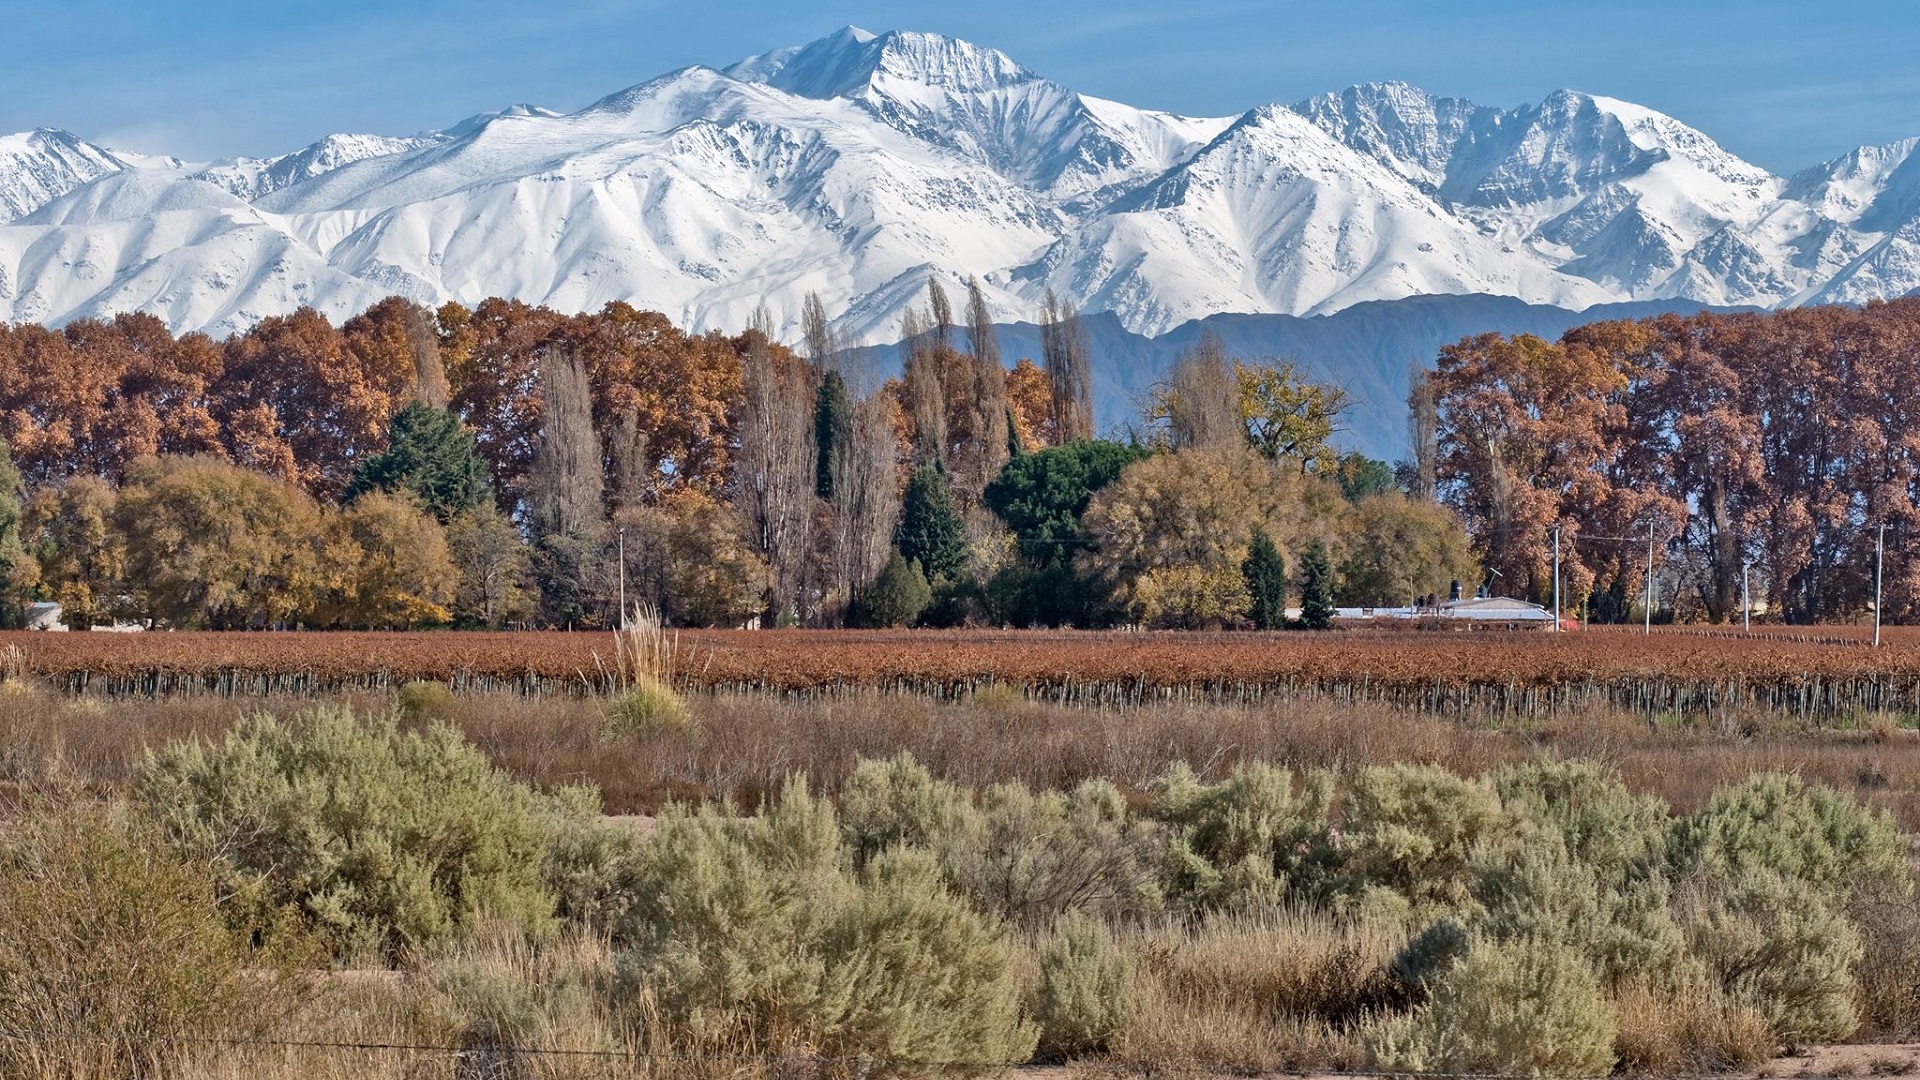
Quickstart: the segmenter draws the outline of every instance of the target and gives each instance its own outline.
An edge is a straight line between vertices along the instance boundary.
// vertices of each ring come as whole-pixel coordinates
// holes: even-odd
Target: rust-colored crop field
[[[1747,635],[1664,630],[1647,637],[1620,627],[1566,634],[1349,631],[1320,634],[1168,633],[1005,631],[688,631],[678,637],[682,677],[695,687],[808,693],[853,686],[947,694],[967,693],[993,681],[1016,686],[1037,697],[1123,705],[1176,695],[1238,700],[1320,695],[1379,700],[1436,710],[1486,706],[1527,713],[1599,700],[1619,707],[1695,711],[1752,706],[1810,714],[1865,709],[1920,711],[1920,628],[1889,631],[1885,647],[1872,648],[1859,628],[1790,629]],[[120,693],[302,693],[431,679],[466,688],[548,693],[586,692],[606,686],[614,639],[608,633],[268,633],[0,634],[0,647],[18,645],[30,672],[70,689]]]

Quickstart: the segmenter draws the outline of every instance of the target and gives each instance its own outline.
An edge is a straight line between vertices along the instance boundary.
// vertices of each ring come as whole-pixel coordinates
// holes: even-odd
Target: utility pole
[[[628,611],[626,599],[626,572],[624,539],[626,530],[624,524],[617,529],[618,545],[619,614],[618,625],[623,629],[627,628]]]
[[[1883,567],[1884,563],[1884,540],[1887,524],[1884,520],[1878,525],[1876,544],[1875,596],[1874,603],[1874,645],[1877,649],[1881,644]]]
[[[1561,592],[1561,525],[1557,522],[1553,531],[1553,614],[1552,631],[1556,633],[1560,632]]]
[[[1648,543],[1648,556],[1645,589],[1644,634],[1650,637],[1651,629],[1651,617],[1654,601],[1654,535],[1650,528]]]
[[[1749,574],[1750,564],[1743,559],[1742,574],[1743,629],[1746,633],[1751,633],[1751,607],[1749,587]]]

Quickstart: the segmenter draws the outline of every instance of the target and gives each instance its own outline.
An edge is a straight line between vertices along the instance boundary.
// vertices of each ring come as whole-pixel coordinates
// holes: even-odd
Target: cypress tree
[[[22,593],[21,571],[26,555],[21,535],[23,481],[12,461],[8,444],[0,438],[0,629],[15,629],[25,625],[25,597]]]
[[[957,581],[966,572],[967,548],[963,521],[955,503],[947,473],[935,463],[917,468],[911,476],[905,494],[896,539],[902,554],[908,561],[920,563],[930,581]]]
[[[389,425],[388,449],[362,462],[346,491],[347,502],[371,491],[412,494],[424,509],[445,524],[464,511],[489,503],[493,497],[487,469],[477,450],[474,438],[451,412],[415,401],[398,412]]]
[[[1252,599],[1251,617],[1256,629],[1266,630],[1280,628],[1285,624],[1285,606],[1288,584],[1283,557],[1264,528],[1256,527],[1247,556],[1241,567],[1247,590]]]
[[[836,450],[851,440],[853,404],[840,372],[830,370],[825,373],[816,392],[815,416],[816,464],[816,492],[821,499],[831,501],[835,496],[838,479],[835,472]]]
[[[1302,557],[1302,584],[1301,626],[1311,630],[1326,630],[1332,627],[1334,609],[1332,571],[1328,554],[1323,543],[1316,538],[1307,548]]]
[[[915,622],[932,601],[932,591],[918,561],[907,561],[896,547],[879,576],[863,596],[863,605],[868,622],[881,627],[908,626]]]

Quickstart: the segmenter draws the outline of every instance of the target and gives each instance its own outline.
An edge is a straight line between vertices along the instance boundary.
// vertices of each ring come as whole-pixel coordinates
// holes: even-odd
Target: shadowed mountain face
[[[1568,90],[1511,110],[1432,95],[1405,84],[1371,84],[1228,117],[1188,118],[1084,96],[985,46],[928,34],[845,29],[811,44],[779,49],[718,70],[695,66],[628,88],[572,114],[519,105],[415,136],[333,135],[281,157],[198,164],[118,153],[55,130],[0,137],[0,320],[54,322],[131,310],[151,311],[176,328],[229,332],[306,304],[340,319],[394,293],[430,303],[502,295],[577,311],[618,299],[661,311],[693,329],[741,327],[762,304],[792,338],[807,294],[818,293],[848,336],[889,342],[929,276],[980,279],[992,313],[1009,324],[1033,317],[1048,289],[1166,353],[1196,319],[1227,328],[1237,316],[1293,316],[1268,352],[1298,352],[1368,398],[1397,386],[1408,360],[1432,355],[1430,327],[1457,332],[1528,327],[1473,318],[1631,303],[1770,306],[1899,296],[1920,288],[1920,169],[1913,140],[1861,150],[1784,179],[1741,160],[1677,119],[1620,100]],[[1121,360],[1137,350],[1118,338],[1107,384],[1131,385]]]

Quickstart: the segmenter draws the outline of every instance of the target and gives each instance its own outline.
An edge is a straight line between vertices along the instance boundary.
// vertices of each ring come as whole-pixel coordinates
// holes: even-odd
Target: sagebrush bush
[[[839,792],[839,818],[841,834],[857,867],[886,850],[903,846],[933,850],[975,816],[969,793],[946,781],[937,779],[909,754],[903,753],[885,761],[861,759]]]
[[[1672,817],[1669,808],[1657,798],[1632,794],[1616,774],[1598,765],[1581,761],[1539,761],[1499,768],[1489,776],[1493,786],[1508,810],[1531,825],[1551,827],[1562,839],[1570,857],[1593,869],[1604,884],[1620,886],[1665,860]]]
[[[1334,794],[1331,773],[1311,772],[1296,790],[1293,776],[1286,770],[1262,763],[1239,765],[1223,783],[1205,784],[1184,763],[1173,766],[1156,784],[1157,793],[1149,813],[1172,828],[1163,869],[1168,896],[1197,911],[1259,908],[1280,903],[1297,890],[1318,886],[1329,851],[1328,811]]]
[[[1565,837],[1553,825],[1542,825],[1529,835],[1518,852],[1482,847],[1471,856],[1474,907],[1464,918],[1477,934],[1499,940],[1552,939],[1576,951],[1591,964],[1607,986],[1629,978],[1657,981],[1671,980],[1681,964],[1686,944],[1669,908],[1669,885],[1660,869],[1643,865],[1638,874],[1623,873],[1619,861],[1603,870],[1574,856]]]
[[[988,1071],[1030,1056],[1037,1032],[1020,1018],[1012,945],[1002,924],[975,911],[945,888],[932,855],[898,847],[875,857],[857,879],[842,858],[834,810],[795,781],[757,821],[741,821],[708,809],[666,813],[638,859],[636,897],[625,938],[632,943],[627,967],[692,1046],[750,1048],[753,1053],[819,1052],[864,1058],[894,1071]]]
[[[459,699],[446,684],[427,680],[412,680],[401,685],[396,692],[396,705],[403,717],[416,721],[445,721],[453,718],[459,707]]]
[[[1453,966],[1433,980],[1429,999],[1410,1013],[1375,1022],[1366,1033],[1369,1050],[1380,1068],[1418,1072],[1513,1074],[1550,1077],[1597,1077],[1609,1074],[1614,1064],[1615,1018],[1588,965],[1574,950],[1552,940],[1530,939],[1504,943],[1476,939]]]
[[[1111,1041],[1126,1025],[1138,1007],[1134,986],[1135,972],[1132,958],[1116,946],[1104,923],[1075,912],[1062,918],[1041,959],[1041,984],[1033,1016],[1039,1028],[1039,1053],[1053,1061],[1108,1051]]]
[[[1152,828],[1132,819],[1121,793],[1108,781],[1086,781],[1070,792],[1033,792],[1018,781],[991,786],[983,795],[980,811],[949,833],[941,848],[942,861],[954,885],[985,908],[1025,928],[1041,930],[1069,911],[1096,913],[1109,918],[1151,913],[1160,907],[1155,868],[1159,848]]]
[[[1503,809],[1490,783],[1463,778],[1434,765],[1391,765],[1366,768],[1357,775],[1347,798],[1342,823],[1343,859],[1341,869],[1349,896],[1388,891],[1417,909],[1450,908],[1469,902],[1473,877],[1468,860],[1478,847],[1508,847],[1518,834],[1515,819]]]
[[[1889,816],[1866,807],[1846,793],[1787,774],[1767,773],[1754,776],[1735,787],[1717,791],[1698,812],[1675,823],[1672,858],[1681,875],[1702,868],[1732,878],[1750,871],[1762,871],[1802,881],[1833,902],[1855,887],[1911,889],[1908,845]]]
[[[232,926],[217,901],[219,889],[209,867],[170,851],[154,827],[119,806],[52,806],[32,805],[0,827],[0,1044],[0,1075],[22,1077],[127,1078],[161,1074],[186,1047],[184,1040],[246,1037],[301,1000],[307,987],[290,965],[303,959],[298,938],[267,927]],[[269,948],[250,947],[250,932],[265,932]]]
[[[222,888],[262,913],[293,906],[325,937],[337,955],[383,954],[457,938],[483,919],[515,920],[537,934],[552,925],[556,900],[542,873],[548,846],[567,823],[597,814],[597,800],[584,791],[565,798],[545,796],[499,772],[452,727],[401,732],[391,720],[362,722],[344,708],[316,709],[286,723],[266,715],[242,720],[219,745],[175,744],[149,757],[139,770],[139,799],[182,850],[214,857],[225,872]]]
[[[1856,928],[1823,899],[1821,893],[1805,881],[1764,870],[1750,870],[1731,880],[1704,873],[1684,882],[1678,903],[1691,954],[1703,965],[1727,1000],[1753,1008],[1765,1018],[1776,1041],[1793,1047],[1850,1037],[1859,1024],[1852,970],[1863,952]]]

